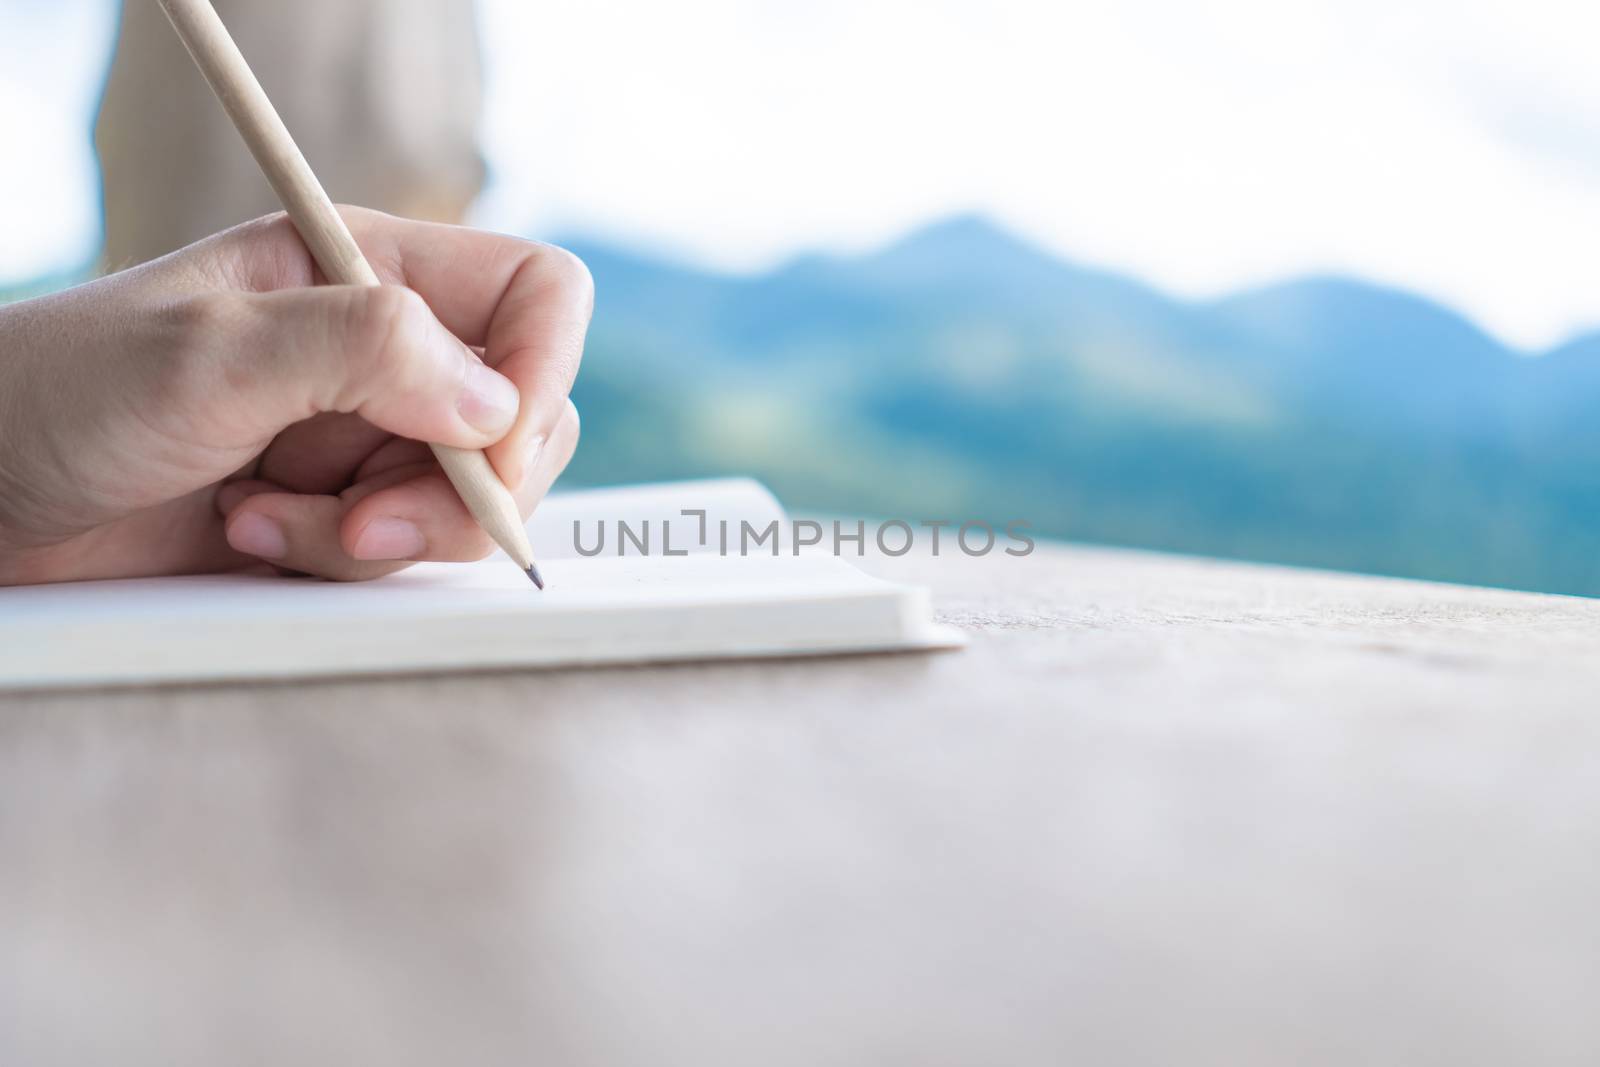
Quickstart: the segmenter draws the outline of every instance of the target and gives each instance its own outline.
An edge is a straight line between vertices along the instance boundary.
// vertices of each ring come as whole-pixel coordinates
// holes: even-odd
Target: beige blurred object
[[[219,0],[214,4],[332,198],[416,218],[460,222],[482,186],[484,168],[477,142],[483,85],[474,4],[460,0],[278,0],[272,4]],[[107,269],[118,269],[159,256],[230,225],[279,209],[278,201],[155,2],[125,4],[116,52],[95,130],[104,190]]]

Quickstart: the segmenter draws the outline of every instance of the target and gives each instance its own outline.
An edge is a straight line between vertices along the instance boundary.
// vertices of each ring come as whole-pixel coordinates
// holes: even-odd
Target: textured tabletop
[[[261,686],[14,696],[0,701],[0,1062],[23,1064],[1057,1064],[1592,1063],[1600,1027],[1600,602],[1076,548],[1046,548],[1029,557],[870,560],[872,570],[932,585],[941,618],[971,631],[972,647],[957,653]]]

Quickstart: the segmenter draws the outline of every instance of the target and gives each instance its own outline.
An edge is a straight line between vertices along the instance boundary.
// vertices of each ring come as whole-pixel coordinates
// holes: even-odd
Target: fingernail
[[[238,552],[266,559],[282,559],[287,555],[288,549],[286,537],[282,526],[273,518],[254,512],[247,512],[228,524],[226,531],[228,543]]]
[[[408,520],[384,517],[373,520],[365,526],[358,536],[352,550],[352,555],[359,560],[396,560],[409,559],[422,553],[425,547],[425,541],[419,528]]]
[[[465,382],[457,401],[458,410],[465,421],[480,431],[488,434],[501,433],[514,421],[519,405],[519,392],[512,382],[489,367],[474,360],[470,363]]]
[[[531,438],[524,453],[520,484],[526,484],[533,473],[545,442],[544,436],[536,434]]]

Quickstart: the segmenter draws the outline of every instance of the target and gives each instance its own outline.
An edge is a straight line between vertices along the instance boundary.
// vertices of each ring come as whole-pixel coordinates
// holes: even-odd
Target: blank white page
[[[558,556],[541,561],[548,585],[541,594],[502,555],[474,564],[421,564],[371,583],[341,583],[240,574],[103,581],[0,589],[0,688],[529,666],[945,647],[962,643],[959,633],[933,624],[925,591],[875,579],[826,554],[726,556],[702,552],[680,557]],[[619,502],[644,519],[643,503]]]

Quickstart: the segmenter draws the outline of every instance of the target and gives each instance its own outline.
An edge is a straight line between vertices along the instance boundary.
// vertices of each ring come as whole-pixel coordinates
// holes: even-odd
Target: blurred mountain
[[[586,430],[572,476],[594,482],[734,472],[759,474],[794,508],[900,517],[1025,519],[1044,534],[1120,544],[1591,595],[1600,594],[1600,424],[1589,411],[1600,390],[1600,334],[1537,356],[1512,351],[1452,310],[1411,294],[1338,277],[1302,278],[1204,303],[1181,301],[1130,278],[1065,262],[977,217],[941,222],[869,255],[807,256],[755,277],[716,274],[582,240],[565,242],[587,260],[597,280],[597,310],[576,398]]]

